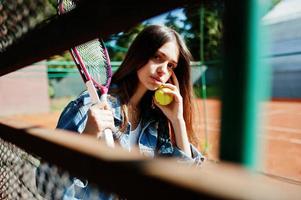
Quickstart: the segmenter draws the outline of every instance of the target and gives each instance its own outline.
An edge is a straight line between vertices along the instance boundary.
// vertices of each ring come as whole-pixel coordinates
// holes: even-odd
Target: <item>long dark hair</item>
[[[114,74],[112,78],[112,83],[118,85],[118,88],[115,92],[119,95],[123,108],[122,116],[123,120],[122,127],[125,127],[128,121],[126,112],[125,111],[126,106],[137,88],[138,82],[137,71],[147,63],[154,55],[161,46],[168,42],[173,41],[177,43],[179,50],[179,57],[178,64],[174,71],[175,74],[179,82],[180,90],[183,100],[183,108],[184,118],[189,138],[193,141],[192,110],[192,93],[190,73],[190,62],[192,57],[185,43],[179,34],[174,30],[165,26],[156,25],[152,25],[147,27],[135,38],[126,55],[124,60],[118,70]],[[152,91],[148,91],[144,96],[141,102],[143,102],[140,107],[150,108],[152,100]]]

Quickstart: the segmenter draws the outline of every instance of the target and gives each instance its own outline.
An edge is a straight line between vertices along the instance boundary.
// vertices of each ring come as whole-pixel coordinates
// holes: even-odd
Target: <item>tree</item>
[[[138,34],[140,32],[149,24],[146,23],[141,23],[139,24],[128,31],[127,32],[123,32],[112,35],[106,42],[107,46],[110,56],[111,60],[118,61],[119,61],[123,60],[127,51],[127,50],[135,38]]]
[[[201,20],[200,13],[201,7],[202,5],[204,9],[203,18],[204,22],[203,37],[204,60],[207,61],[220,59],[221,55],[222,28],[222,17],[224,9],[224,5],[222,0],[218,0],[214,1],[207,1],[200,6],[188,7],[183,10],[187,18],[185,23],[187,27],[190,26],[189,30],[190,34],[186,36],[186,40],[195,60],[201,60],[200,55],[200,45],[201,45],[200,41],[202,36],[200,30],[200,18]]]
[[[185,27],[180,25],[180,23],[184,24],[185,22],[185,20],[179,19],[179,17],[173,14],[171,13],[173,12],[169,12],[166,17],[165,20],[165,26],[167,26],[174,29],[175,30],[182,35],[185,31]]]

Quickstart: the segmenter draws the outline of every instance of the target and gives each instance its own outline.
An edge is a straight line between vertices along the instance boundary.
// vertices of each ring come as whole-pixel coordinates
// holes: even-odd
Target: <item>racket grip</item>
[[[111,129],[105,129],[103,133],[103,136],[102,137],[105,141],[108,146],[113,148],[114,146],[114,141],[112,131]],[[107,94],[105,93],[103,93],[100,98],[100,101],[103,102],[107,102]]]
[[[107,102],[107,94],[105,93],[103,93],[100,98],[100,101],[103,102]]]
[[[108,146],[112,148],[114,148],[115,144],[114,146],[114,141],[112,131],[111,129],[105,129],[103,133],[103,136],[102,136],[104,139],[107,145]]]
[[[94,85],[92,81],[93,80],[90,80],[85,83],[89,94],[91,99],[91,102],[94,104],[101,102],[100,101],[98,94]]]

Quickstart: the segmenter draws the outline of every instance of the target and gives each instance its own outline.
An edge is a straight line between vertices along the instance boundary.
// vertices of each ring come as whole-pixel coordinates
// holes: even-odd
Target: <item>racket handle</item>
[[[93,80],[90,80],[86,82],[87,89],[89,94],[91,98],[92,103],[95,104],[101,102],[107,102],[107,94],[102,94],[100,100],[94,85],[92,81]],[[114,146],[114,141],[112,131],[111,129],[105,129],[103,133],[101,134],[100,134],[102,139],[103,138],[108,146],[113,148]]]
[[[91,99],[91,102],[94,104],[101,102],[100,101],[98,94],[94,85],[92,81],[93,80],[90,80],[85,83],[89,94]]]
[[[114,141],[112,131],[111,129],[105,129],[103,133],[102,134],[102,139],[103,137],[105,141],[108,146],[113,148],[114,146]],[[105,93],[103,93],[100,98],[100,101],[103,102],[107,102],[107,94]]]
[[[115,144],[114,146],[114,141],[112,131],[111,129],[105,129],[102,136],[104,139],[107,145],[108,146],[112,148],[114,148]]]
[[[107,94],[105,93],[103,93],[100,98],[100,101],[103,102],[107,102]]]

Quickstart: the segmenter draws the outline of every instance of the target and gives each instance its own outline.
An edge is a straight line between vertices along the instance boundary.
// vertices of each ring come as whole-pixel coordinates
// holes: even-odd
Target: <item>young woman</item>
[[[61,115],[58,123],[57,128],[65,129],[95,136],[95,139],[99,137],[98,133],[102,133],[104,129],[109,128],[113,130],[115,142],[119,144],[126,149],[131,150],[132,146],[137,146],[142,154],[153,157],[160,156],[178,157],[182,161],[199,164],[203,162],[204,158],[202,154],[189,142],[193,142],[192,109],[191,95],[190,64],[191,55],[182,39],[176,31],[164,26],[152,25],[144,29],[136,38],[129,49],[123,62],[113,76],[110,91],[109,89],[108,105],[102,103],[95,105],[91,105],[89,94],[86,92],[82,93],[75,101],[70,102]],[[173,96],[173,101],[169,104],[165,106],[161,106],[154,98],[154,92],[161,86],[169,88],[168,94]],[[75,182],[83,183],[77,179],[69,189],[74,192]]]
[[[57,128],[65,129],[85,134],[93,135],[97,138],[97,134],[108,128],[112,129],[114,133],[115,143],[119,143],[123,147],[129,150],[136,144],[143,154],[151,156],[175,156],[185,160],[194,162],[199,164],[205,159],[190,142],[193,142],[192,110],[190,72],[190,63],[191,55],[185,44],[177,32],[170,28],[164,26],[152,25],[144,29],[136,38],[129,49],[123,62],[117,71],[113,74],[108,105],[101,104],[97,105],[91,105],[89,95],[85,92],[67,106],[60,117]],[[154,93],[161,85],[170,89],[168,93],[173,96],[173,100],[169,105],[161,106],[154,98]]]

